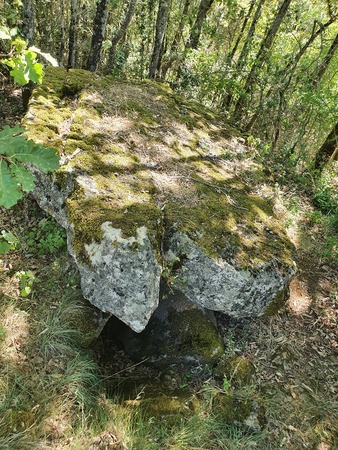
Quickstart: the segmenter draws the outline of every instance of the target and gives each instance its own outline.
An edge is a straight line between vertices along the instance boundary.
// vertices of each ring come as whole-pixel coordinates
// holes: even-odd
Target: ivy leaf
[[[0,205],[1,205],[8,209],[15,205],[22,197],[22,193],[19,191],[17,183],[7,165],[3,160],[0,160]]]
[[[20,164],[13,164],[11,167],[11,172],[16,181],[21,187],[22,190],[27,193],[33,190],[35,186],[35,178],[31,171],[27,169],[23,166]]]

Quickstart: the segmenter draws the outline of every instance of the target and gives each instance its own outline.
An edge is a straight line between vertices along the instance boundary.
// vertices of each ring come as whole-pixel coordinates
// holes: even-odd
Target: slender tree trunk
[[[252,22],[250,26],[241,52],[236,65],[236,74],[234,75],[235,79],[240,73],[246,61],[247,56],[249,52],[249,46],[252,41],[256,28],[256,26],[261,14],[262,8],[266,0],[260,0],[257,6]],[[225,95],[222,102],[222,109],[228,110],[232,102],[233,94],[230,92]]]
[[[332,159],[338,159],[338,154],[337,150],[338,146],[338,122],[337,122],[318,151],[315,158],[314,167],[317,170],[321,171],[328,162]]]
[[[202,29],[202,26],[207,14],[211,7],[214,1],[215,0],[201,0],[195,22],[192,28],[191,27],[190,37],[188,43],[187,48],[196,49],[198,48],[199,41]]]
[[[91,47],[86,67],[88,71],[96,72],[100,60],[102,44],[104,39],[107,19],[108,13],[108,0],[99,0],[97,4],[96,14],[94,21],[93,34],[91,43]]]
[[[323,77],[334,55],[338,48],[338,33],[337,33],[326,55],[323,59],[318,69],[318,71],[315,78],[314,77],[313,87],[316,88],[320,82]]]
[[[165,32],[167,27],[169,15],[170,5],[170,0],[159,0],[159,5],[156,23],[156,28],[154,44],[152,56],[150,65],[149,70],[149,78],[154,79],[157,77],[158,72],[158,68],[164,40]]]
[[[276,129],[277,128],[281,118],[281,109],[285,93],[289,87],[297,67],[300,60],[307,50],[317,37],[321,36],[325,29],[329,27],[334,21],[334,19],[331,19],[323,25],[322,23],[316,32],[315,30],[317,22],[314,22],[313,30],[311,36],[307,41],[301,48],[297,54],[291,59],[283,69],[283,71],[286,75],[281,84],[279,90],[279,109]],[[257,109],[250,120],[243,128],[246,131],[250,131],[256,120],[259,113]],[[271,86],[265,95],[266,98],[271,98],[276,90],[276,86]],[[275,145],[278,139],[279,131],[277,131],[277,138],[275,135]]]
[[[130,0],[128,8],[124,19],[119,29],[111,39],[112,45],[110,49],[107,63],[104,72],[108,75],[112,70],[114,66],[116,54],[117,44],[124,39],[128,27],[130,23],[134,13],[137,0]]]
[[[67,70],[68,70],[75,67],[76,44],[76,31],[78,11],[78,7],[77,0],[71,0],[70,9],[70,16],[69,39],[69,50],[68,57]]]
[[[333,23],[333,19],[331,19],[324,24],[320,24],[320,28],[315,32],[316,24],[316,20],[314,23],[313,30],[311,36],[299,51],[293,59],[287,65],[284,70],[286,77],[279,92],[279,104],[276,123],[275,126],[275,131],[274,138],[272,144],[272,151],[276,148],[279,136],[280,135],[281,123],[283,112],[284,97],[291,83],[294,74],[301,58],[309,47],[319,35],[320,37],[324,31],[327,27]],[[266,97],[269,98],[272,92],[272,88],[271,87]],[[338,39],[337,41],[337,47],[338,45]]]
[[[28,46],[32,46],[34,42],[35,32],[34,4],[33,0],[24,0],[22,3],[22,32],[24,37],[27,42]],[[29,83],[22,87],[22,104],[25,112],[26,110],[27,112],[29,100],[31,96],[34,86],[33,82],[29,81]]]
[[[237,51],[238,46],[241,41],[248,22],[251,16],[254,7],[257,0],[253,0],[250,5],[249,9],[244,19],[242,26],[235,43],[231,51],[227,57],[227,60],[231,63]]]
[[[255,83],[255,79],[259,70],[260,70],[264,63],[266,59],[267,54],[269,50],[272,46],[281,24],[285,16],[290,5],[293,0],[284,0],[275,16],[273,21],[264,38],[262,42],[260,47],[245,83],[244,90],[244,95],[248,96],[252,93]],[[238,121],[242,115],[244,104],[243,99],[239,99],[236,105],[233,117],[234,121]]]
[[[34,7],[34,1],[32,0],[24,0],[22,3],[22,29],[23,35],[29,46],[33,45],[35,33]]]
[[[60,41],[57,54],[57,58],[59,62],[60,67],[63,67],[64,65],[65,44],[66,40],[65,16],[65,9],[64,0],[61,0],[60,3],[61,20],[60,29]]]
[[[185,21],[188,13],[191,2],[191,0],[185,0],[184,6],[182,12],[180,21],[170,48],[169,54],[169,58],[167,62],[161,69],[161,79],[164,80],[168,71],[172,66],[179,58],[177,54],[180,39],[181,39]]]

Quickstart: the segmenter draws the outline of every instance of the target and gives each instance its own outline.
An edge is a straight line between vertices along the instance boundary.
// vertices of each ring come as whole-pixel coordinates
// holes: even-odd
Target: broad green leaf
[[[40,144],[35,144],[33,141],[29,140],[25,142],[25,146],[17,148],[14,153],[7,156],[13,157],[17,160],[25,163],[29,163],[35,166],[44,173],[47,173],[56,169],[59,167],[59,157],[56,153],[56,150],[52,148],[47,148]]]
[[[21,289],[20,294],[23,297],[28,297],[26,296],[30,295],[31,291],[32,291],[31,287],[27,286],[25,288]]]
[[[35,186],[35,178],[31,171],[25,168],[23,165],[19,164],[13,164],[11,167],[11,172],[18,184],[20,184],[23,191],[28,193],[29,192],[33,190]]]
[[[26,72],[29,79],[35,83],[40,84],[42,83],[43,75],[44,75],[43,68],[42,64],[38,63],[36,60],[36,53],[31,50],[26,50],[24,56],[26,64]]]
[[[13,57],[8,59],[4,61],[8,66],[12,68],[11,72],[10,70],[10,75],[13,77],[15,82],[20,85],[23,86],[29,82],[29,75],[27,71],[27,67],[26,62],[23,56],[19,56],[17,57]]]
[[[26,131],[26,129],[17,125],[13,126],[15,127],[10,127],[7,125],[5,126],[4,126],[2,131],[0,133],[0,144],[1,142],[1,138],[4,138],[8,136],[13,136],[18,135]]]
[[[19,190],[16,180],[13,178],[11,173],[6,163],[2,160],[0,160],[0,205],[4,206],[5,208],[9,208],[16,204],[18,200],[22,199],[22,194]]]
[[[28,140],[26,136],[22,133],[24,129],[18,126],[11,128],[6,126],[0,133],[0,152],[13,160],[14,160],[35,165],[38,169],[45,173],[55,170],[59,167],[59,157],[56,153],[56,150],[51,148],[47,148],[40,144],[36,144],[32,140]],[[31,180],[24,180],[23,186],[27,186],[27,183],[31,183]],[[16,175],[20,176],[18,172]]]
[[[16,53],[20,54],[26,47],[26,43],[23,39],[19,38],[16,38],[12,43],[12,45],[15,49]]]
[[[5,230],[2,230],[1,234],[7,243],[12,244],[16,243],[17,242],[17,238],[10,232],[6,232]]]
[[[2,254],[8,252],[10,249],[11,251],[11,245],[4,241],[0,241],[0,254]]]
[[[49,53],[45,53],[43,52],[38,48],[34,46],[30,47],[28,49],[40,55],[44,58],[54,67],[58,67],[58,63],[56,59],[52,57]]]

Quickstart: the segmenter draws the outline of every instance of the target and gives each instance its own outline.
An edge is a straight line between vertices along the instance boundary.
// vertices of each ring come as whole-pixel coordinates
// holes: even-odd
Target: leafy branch
[[[23,196],[23,193],[27,193],[33,190],[35,186],[35,177],[31,170],[24,165],[27,164],[32,165],[43,173],[51,172],[59,167],[59,157],[56,153],[56,150],[52,148],[47,148],[40,144],[37,144],[30,140],[23,134],[25,129],[18,126],[11,128],[6,125],[0,133],[0,205],[9,208],[16,204]]]
[[[37,61],[37,56],[38,54],[54,66],[58,65],[56,60],[51,55],[42,52],[37,48],[32,46],[32,47],[27,48],[27,43],[19,37],[15,37],[17,32],[15,28],[10,30],[8,27],[0,26],[0,40],[10,40],[10,50],[5,54],[1,54],[0,57],[1,62],[11,68],[10,74],[14,79],[15,82],[21,86],[27,85],[30,81],[37,84],[41,84],[44,76],[43,65]]]

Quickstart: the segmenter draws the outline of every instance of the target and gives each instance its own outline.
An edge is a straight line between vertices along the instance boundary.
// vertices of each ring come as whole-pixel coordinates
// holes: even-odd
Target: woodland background
[[[276,316],[240,322],[218,317],[219,325],[226,347],[224,359],[243,358],[254,371],[243,385],[234,371],[217,375],[209,371],[194,378],[191,372],[155,371],[141,364],[137,365],[112,342],[99,342],[88,349],[84,324],[92,311],[84,305],[79,277],[67,254],[65,232],[52,218],[45,215],[28,195],[10,209],[0,208],[0,238],[12,248],[0,260],[0,448],[11,450],[41,449],[58,450],[70,449],[209,450],[302,449],[333,450],[338,448],[337,408],[338,242],[338,145],[338,2],[332,0],[0,0],[0,127],[19,125],[23,115],[20,86],[14,83],[4,59],[17,56],[18,50],[13,43],[16,34],[55,58],[61,67],[86,69],[127,79],[154,79],[168,84],[178,93],[214,109],[233,127],[240,130],[247,147],[246,156],[264,168],[266,179],[257,178],[257,191],[270,201],[297,250],[299,270],[291,285],[289,301]],[[187,390],[200,403],[199,408],[175,419],[158,413],[150,414],[137,407],[145,392],[139,390],[126,406],[118,388],[131,380],[146,378],[161,386],[164,380],[173,380],[179,390]],[[213,407],[220,397],[232,406],[251,400],[261,406],[265,420],[263,428],[254,430],[227,421]],[[13,39],[1,39],[4,27],[12,32]],[[6,149],[0,148],[0,163],[6,164]],[[24,103],[32,86],[31,82],[22,92]],[[25,57],[24,43],[19,45],[21,62]],[[157,397],[149,404],[159,404]]]
[[[87,69],[123,77],[143,79],[150,78],[169,83],[174,90],[220,112],[265,154],[276,153],[282,165],[275,167],[278,173],[288,165],[303,170],[312,166],[318,170],[333,156],[337,143],[338,91],[338,4],[333,0],[153,0],[99,0],[60,0],[15,0],[2,2],[2,22],[10,27],[17,27],[28,42],[55,57],[61,66]]]

